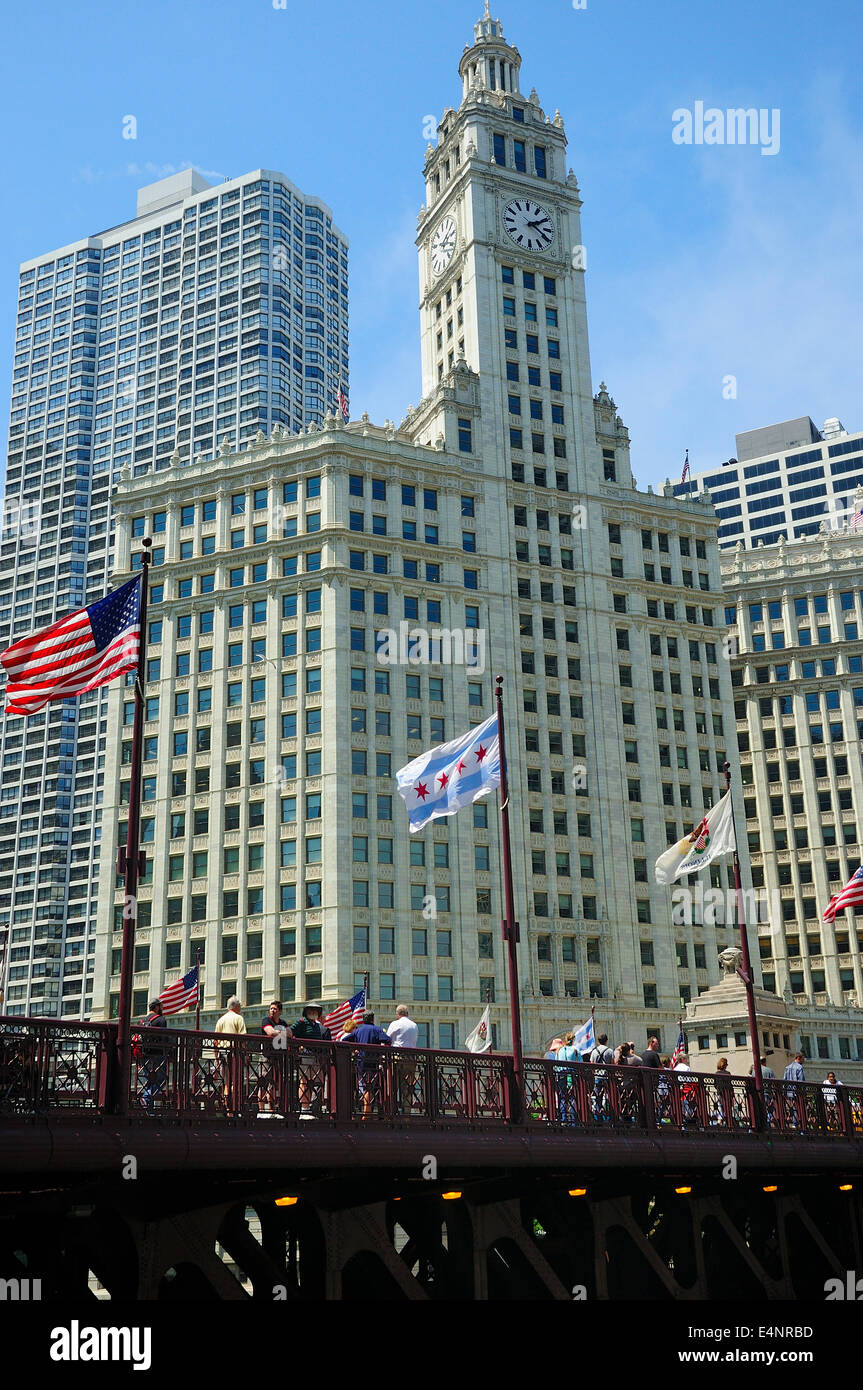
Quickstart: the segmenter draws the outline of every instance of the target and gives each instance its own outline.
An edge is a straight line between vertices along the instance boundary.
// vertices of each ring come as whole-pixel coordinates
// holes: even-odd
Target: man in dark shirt
[[[273,1001],[269,1007],[268,1013],[262,1021],[261,1030],[266,1039],[262,1056],[261,1081],[259,1092],[260,1107],[259,1115],[272,1114],[274,1118],[283,1118],[277,1112],[278,1089],[280,1069],[276,1053],[285,1050],[286,1040],[292,1036],[292,1032],[282,1017],[282,1006],[280,1001]]]
[[[392,1040],[386,1032],[374,1023],[375,1016],[372,1011],[366,1011],[363,1016],[363,1022],[355,1030],[352,1037],[359,1046],[356,1057],[359,1090],[362,1097],[363,1118],[367,1118],[371,1111],[373,1089],[377,1089],[379,1065],[382,1059],[375,1053],[368,1054],[363,1045],[374,1044],[382,1046],[391,1045]]]
[[[655,1036],[648,1039],[648,1045],[646,1050],[641,1055],[642,1064],[646,1067],[654,1069],[662,1069],[659,1045],[659,1041]]]
[[[323,1099],[325,1074],[324,1065],[326,1052],[322,1049],[301,1049],[299,1095],[301,1119],[313,1119],[320,1113]],[[309,1003],[304,1008],[300,1017],[291,1028],[293,1037],[300,1039],[331,1041],[331,1032],[322,1022],[323,1007],[318,1003]]]
[[[154,1099],[165,1087],[167,1079],[167,1061],[164,1051],[164,1044],[144,1038],[142,1047],[143,1059],[139,1072],[145,1084],[141,1096],[141,1104],[151,1115],[155,1113]],[[143,1027],[149,1029],[167,1029],[167,1021],[163,1015],[163,1007],[159,998],[150,1001],[149,1008],[150,1012],[143,1022]]]

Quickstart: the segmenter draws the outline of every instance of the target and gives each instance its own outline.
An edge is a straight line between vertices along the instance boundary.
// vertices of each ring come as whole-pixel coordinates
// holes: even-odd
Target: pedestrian
[[[604,1033],[598,1036],[596,1043],[590,1054],[589,1059],[590,1063],[595,1065],[604,1064],[612,1064],[614,1060],[614,1055],[612,1050],[608,1045],[608,1036]]]
[[[615,1060],[613,1050],[609,1047],[607,1034],[603,1033],[598,1036],[596,1043],[590,1054],[589,1062],[598,1069],[594,1072],[593,1091],[593,1111],[595,1120],[604,1122],[608,1120],[609,1097],[609,1079],[605,1067],[612,1064]]]
[[[711,1118],[712,1123],[718,1124],[724,1122],[729,1125],[732,1117],[733,1091],[731,1081],[731,1075],[728,1069],[728,1058],[720,1057],[717,1062],[716,1075],[715,1079],[716,1091]]]
[[[775,1072],[767,1065],[765,1057],[760,1057],[761,1070],[763,1079],[775,1080]],[[754,1075],[754,1065],[750,1065],[748,1072],[749,1077]]]
[[[292,1036],[291,1030],[282,1017],[282,1005],[280,1001],[273,1001],[269,1006],[267,1014],[262,1021],[261,1030],[265,1037],[262,1056],[261,1086],[259,1093],[259,1117],[269,1114],[274,1118],[284,1118],[277,1110],[278,1087],[281,1069],[277,1053],[285,1053],[287,1040]]]
[[[806,1079],[803,1064],[806,1055],[801,1052],[797,1052],[793,1061],[786,1066],[784,1073],[784,1081],[792,1081],[805,1082]]]
[[[217,1069],[223,1080],[223,1100],[227,1115],[238,1114],[241,1108],[241,1064],[238,1049],[228,1040],[231,1036],[244,1035],[247,1031],[245,1021],[242,1016],[242,1003],[236,995],[228,998],[226,1012],[216,1021],[215,1030],[217,1034],[227,1035],[224,1042],[217,1042]]]
[[[575,1125],[575,1097],[574,1076],[569,1066],[556,1067],[559,1110],[559,1117],[564,1124]],[[563,1036],[562,1045],[557,1053],[557,1062],[572,1063],[581,1061],[578,1050],[574,1045],[574,1033],[570,1031]]]
[[[681,1097],[684,1121],[689,1122],[697,1119],[697,1099],[699,1092],[699,1084],[693,1081],[684,1083],[681,1087]],[[691,1071],[686,1054],[681,1052],[673,1069],[676,1072],[690,1073]]]
[[[320,1113],[325,1075],[323,1062],[322,1049],[302,1048],[299,1067],[300,1079],[299,1083],[300,1119],[313,1119]],[[318,1002],[310,1002],[304,1006],[301,1016],[292,1027],[292,1035],[298,1039],[318,1041],[332,1041],[330,1030],[322,1023],[323,1008]]]
[[[418,1025],[410,1018],[408,1006],[401,1004],[396,1007],[395,1017],[386,1030],[393,1047],[398,1050],[398,1058],[395,1064],[395,1071],[397,1090],[397,1101],[401,1113],[410,1113],[415,1099],[416,1060],[412,1053],[418,1045]]]
[[[784,1090],[784,1108],[786,1124],[794,1128],[800,1128],[801,1122],[801,1113],[799,1107],[802,1101],[795,1083],[805,1082],[806,1078],[803,1064],[806,1056],[798,1050],[793,1060],[784,1069],[784,1080],[786,1084]]]
[[[825,1104],[828,1110],[828,1120],[835,1125],[838,1120],[838,1108],[839,1098],[838,1087],[845,1084],[837,1081],[834,1071],[829,1071],[822,1085],[822,1092]]]
[[[654,1035],[648,1039],[647,1047],[641,1055],[642,1064],[646,1067],[653,1069],[661,1069],[661,1064],[659,1041]]]
[[[620,1079],[619,1102],[621,1117],[630,1119],[633,1123],[637,1122],[641,1112],[640,1085],[638,1079],[633,1073],[631,1069],[642,1065],[641,1055],[635,1052],[635,1045],[632,1040],[621,1044],[617,1050],[618,1065],[627,1069],[628,1075]]]
[[[368,1118],[371,1112],[373,1093],[378,1090],[379,1068],[382,1057],[375,1053],[370,1054],[364,1049],[369,1045],[383,1046],[392,1045],[392,1040],[386,1032],[375,1024],[375,1016],[373,1011],[366,1011],[363,1016],[363,1023],[356,1028],[353,1037],[359,1048],[356,1056],[358,1087],[362,1100],[363,1119]]]
[[[163,1042],[142,1040],[142,1059],[140,1073],[144,1082],[140,1103],[151,1115],[155,1113],[154,1099],[164,1090],[167,1079],[167,1061]],[[163,1008],[160,998],[150,1000],[148,1016],[143,1020],[142,1026],[148,1029],[167,1028],[167,1021],[163,1014]]]
[[[657,1082],[656,1099],[656,1107],[657,1117],[661,1124],[671,1124],[670,1105],[671,1084],[666,1077],[661,1076]],[[661,1072],[671,1071],[671,1058],[667,1056],[661,1059]]]
[[[552,1039],[544,1056],[544,1060],[555,1060],[559,1049],[563,1044],[563,1038],[558,1036]]]

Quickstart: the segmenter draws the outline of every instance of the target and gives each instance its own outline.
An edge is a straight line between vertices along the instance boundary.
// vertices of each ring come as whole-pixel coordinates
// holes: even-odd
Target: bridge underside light
[[[689,1186],[681,1186],[675,1188],[675,1193],[679,1195],[684,1195],[692,1193],[692,1188]]]
[[[766,1193],[775,1193],[778,1189],[778,1185],[764,1185],[762,1190]]]
[[[275,1205],[281,1207],[287,1207],[297,1204],[299,1199],[297,1196],[283,1196],[275,1200]]]
[[[441,1194],[442,1200],[459,1200],[462,1196],[462,1191],[449,1191]]]
[[[853,1190],[853,1184],[849,1183],[839,1185],[839,1190],[845,1192]]]
[[[584,1197],[587,1193],[587,1188],[576,1188],[569,1190],[568,1195],[571,1197]]]

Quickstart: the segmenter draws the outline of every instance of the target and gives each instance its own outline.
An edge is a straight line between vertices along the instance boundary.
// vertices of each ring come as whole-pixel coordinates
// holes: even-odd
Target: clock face
[[[452,216],[447,216],[439,225],[434,235],[431,246],[431,263],[434,274],[439,276],[444,271],[452,257],[456,245],[457,233],[455,221]]]
[[[503,218],[505,230],[513,241],[521,248],[530,251],[542,250],[549,246],[554,238],[554,227],[549,213],[537,202],[526,198],[511,201],[504,210]]]

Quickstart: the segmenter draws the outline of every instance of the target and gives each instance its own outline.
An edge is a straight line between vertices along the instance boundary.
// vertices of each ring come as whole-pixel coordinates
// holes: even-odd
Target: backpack
[[[613,1050],[606,1046],[604,1048],[597,1044],[592,1051],[589,1059],[590,1063],[597,1065],[601,1063],[609,1063],[613,1061]]]
[[[141,1060],[144,1055],[143,1040],[140,1033],[136,1033],[131,1036],[131,1057],[136,1060]],[[150,1025],[150,1020],[160,1016],[150,1012],[143,1021],[142,1026],[146,1027]]]

